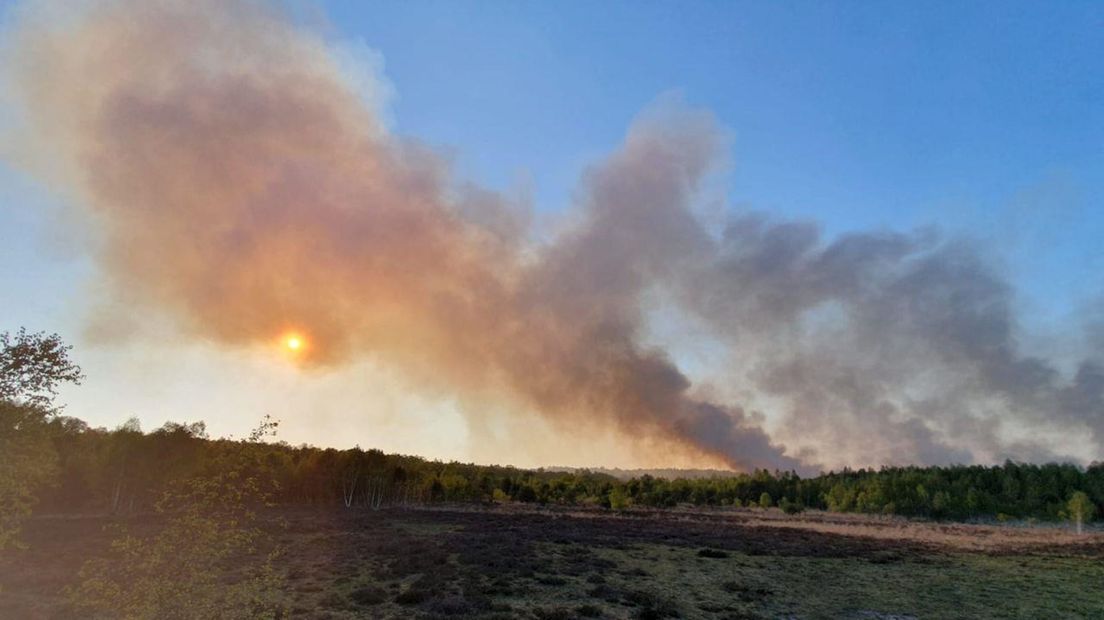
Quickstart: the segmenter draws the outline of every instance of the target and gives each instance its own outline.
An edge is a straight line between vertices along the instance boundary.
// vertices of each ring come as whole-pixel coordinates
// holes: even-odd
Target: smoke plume
[[[15,150],[18,159],[87,208],[101,240],[98,260],[122,312],[148,306],[173,317],[191,334],[233,347],[269,346],[281,334],[298,329],[310,340],[303,362],[321,369],[374,355],[420,381],[472,401],[532,409],[565,426],[610,425],[626,435],[662,439],[739,468],[795,468],[899,462],[936,463],[1067,456],[1062,446],[1030,439],[1048,431],[1087,432],[1094,451],[1104,445],[1104,369],[1089,359],[1067,378],[1052,363],[1020,353],[1012,289],[968,244],[931,234],[866,233],[825,240],[815,225],[744,214],[715,231],[695,213],[703,184],[723,160],[723,134],[708,113],[678,108],[649,112],[633,123],[620,147],[584,173],[570,224],[546,241],[532,229],[525,204],[454,179],[444,158],[414,140],[390,134],[322,38],[300,29],[270,6],[243,0],[86,2],[60,11],[22,7],[9,33],[7,78],[24,126]],[[669,298],[727,352],[708,389],[693,385],[670,352],[647,337],[656,292]]]

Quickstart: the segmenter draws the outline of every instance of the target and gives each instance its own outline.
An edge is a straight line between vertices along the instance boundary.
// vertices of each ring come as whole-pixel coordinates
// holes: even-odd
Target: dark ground
[[[636,512],[627,516],[608,513],[454,508],[405,510],[283,509],[264,518],[269,540],[285,549],[279,567],[286,578],[285,601],[293,617],[316,618],[478,617],[483,618],[845,618],[864,619],[943,618],[1104,618],[1104,535],[1077,537],[1062,532],[1022,533],[1009,530],[810,515],[792,518],[776,513]],[[87,558],[104,553],[111,538],[105,518],[35,518],[26,529],[27,550],[7,552],[0,560],[0,618],[76,618],[61,593]],[[133,531],[155,530],[156,519],[130,519]]]

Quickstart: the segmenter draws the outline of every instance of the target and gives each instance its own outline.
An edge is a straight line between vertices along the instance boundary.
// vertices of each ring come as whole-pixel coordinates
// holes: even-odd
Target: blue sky
[[[395,94],[387,108],[394,130],[451,152],[460,177],[497,189],[527,188],[540,211],[555,212],[568,207],[581,170],[617,145],[633,118],[663,94],[675,92],[691,105],[709,109],[731,133],[732,168],[725,179],[732,208],[765,211],[778,217],[814,219],[832,235],[855,230],[936,226],[951,234],[977,238],[1017,285],[1027,321],[1046,327],[1104,292],[1104,23],[1104,6],[1098,2],[1023,3],[879,2],[820,3],[652,2],[357,2],[291,3],[300,19],[321,27],[334,42],[375,49]],[[62,199],[12,166],[0,163],[0,329],[58,330],[77,345],[95,285],[90,262],[58,222]],[[73,413],[106,424],[121,417],[108,398],[134,379],[116,356],[121,379],[102,379],[70,398]],[[153,392],[135,396],[133,408],[160,401]],[[152,419],[178,416],[179,409]]]
[[[326,6],[332,37],[360,39],[383,54],[386,73],[397,93],[392,110],[396,130],[453,150],[461,173],[493,187],[509,187],[528,178],[539,209],[556,210],[567,204],[581,167],[615,146],[630,119],[662,93],[675,90],[690,104],[711,109],[733,136],[730,203],[787,217],[818,219],[830,233],[872,228],[906,229],[930,225],[989,241],[1028,296],[1046,313],[1065,312],[1084,294],[1101,293],[1104,169],[1104,10],[1099,3],[766,3],[596,3],[584,2],[385,3],[333,2]]]

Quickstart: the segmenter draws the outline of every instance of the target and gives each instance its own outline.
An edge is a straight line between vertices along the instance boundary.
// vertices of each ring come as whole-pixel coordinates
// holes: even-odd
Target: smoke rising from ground
[[[1064,446],[1015,436],[1011,429],[1089,434],[1093,450],[1104,446],[1104,372],[1098,361],[1084,361],[1069,379],[1050,362],[1020,353],[1010,287],[969,245],[930,234],[862,233],[826,240],[815,225],[743,214],[714,231],[694,212],[703,185],[724,159],[723,133],[707,113],[668,106],[645,114],[630,127],[622,146],[584,173],[570,225],[546,242],[535,242],[526,205],[453,179],[444,159],[417,142],[389,134],[364,96],[365,84],[349,80],[323,40],[297,28],[269,6],[251,2],[148,0],[77,5],[60,21],[24,7],[9,34],[7,75],[25,126],[14,156],[86,206],[102,239],[99,261],[122,314],[144,306],[172,315],[190,333],[231,347],[266,346],[291,328],[309,335],[306,363],[324,369],[369,356],[393,365],[424,385],[453,392],[472,408],[485,404],[535,410],[565,427],[612,426],[628,436],[658,438],[740,469],[1065,457]],[[716,372],[714,393],[752,394],[748,400],[702,396],[667,350],[647,343],[649,300],[661,290],[725,348],[730,361]]]

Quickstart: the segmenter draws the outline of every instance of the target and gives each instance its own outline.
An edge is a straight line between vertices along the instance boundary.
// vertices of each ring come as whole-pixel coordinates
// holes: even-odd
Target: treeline
[[[39,491],[39,512],[103,512],[121,514],[150,511],[164,490],[175,481],[216,473],[231,454],[239,460],[245,450],[255,478],[272,481],[271,496],[276,503],[328,505],[375,508],[443,502],[518,502],[539,504],[582,505],[619,509],[630,507],[723,506],[779,507],[789,512],[812,509],[946,519],[1001,518],[1055,520],[1070,518],[1070,499],[1080,492],[1090,501],[1089,509],[1104,507],[1104,463],[1084,468],[1068,464],[1029,465],[1009,462],[1002,466],[894,467],[871,470],[846,470],[803,479],[793,472],[757,471],[749,474],[701,479],[662,479],[646,475],[623,482],[607,474],[586,471],[558,472],[435,461],[362,449],[337,450],[277,443],[242,442],[208,438],[203,423],[186,424],[170,423],[145,434],[133,420],[114,430],[95,429],[72,417],[54,416],[48,421],[46,434],[56,454],[56,474],[51,485]]]
[[[56,484],[39,492],[39,512],[100,512],[124,514],[151,510],[163,491],[176,481],[217,474],[229,455],[249,461],[248,475],[272,483],[266,492],[279,504],[364,506],[374,508],[442,502],[479,502],[508,501],[569,504],[595,502],[608,496],[617,481],[612,476],[587,473],[568,474],[429,460],[413,456],[389,455],[375,449],[338,449],[208,438],[204,423],[170,423],[145,434],[134,419],[114,430],[94,428],[75,418],[55,416],[47,424],[57,457]]]

